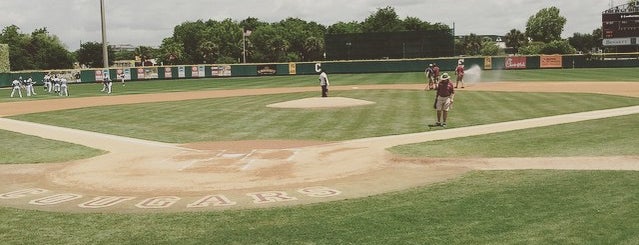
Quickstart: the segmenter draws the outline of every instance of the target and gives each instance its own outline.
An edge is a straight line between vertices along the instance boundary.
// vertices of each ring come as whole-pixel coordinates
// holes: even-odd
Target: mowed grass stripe
[[[0,164],[12,164],[35,163],[47,163],[62,162],[88,158],[106,153],[103,151],[75,144],[46,139],[38,137],[0,130],[0,139],[2,139],[3,147],[0,147]]]
[[[392,90],[353,90],[349,91],[335,91],[332,95],[372,101],[377,103],[371,105],[348,108],[314,109],[316,110],[267,108],[267,104],[318,96],[315,92],[222,98],[97,107],[16,116],[12,118],[125,136],[166,142],[183,143],[202,141],[275,139],[291,139],[335,141],[377,136],[413,133],[428,130],[425,124],[437,121],[432,106],[435,94],[422,91]],[[583,94],[487,92],[460,91],[456,97],[454,108],[449,117],[449,125],[453,127],[467,126],[610,108],[639,104],[635,98],[605,95]]]
[[[304,87],[313,86],[318,87],[318,75],[273,76],[217,78],[128,81],[125,86],[121,86],[119,82],[114,83],[114,94],[140,94],[185,91],[212,90],[285,87]],[[639,76],[636,76],[637,68],[591,68],[587,69],[547,69],[525,70],[482,70],[480,82],[497,81],[594,81],[598,82],[617,81],[630,81],[639,82]],[[348,85],[383,84],[425,84],[424,72],[385,73],[353,74],[328,74],[332,85]],[[84,83],[82,84],[70,84],[70,91],[72,97],[109,96],[104,93],[99,92],[102,87],[101,83]],[[36,86],[38,96],[20,99],[16,98],[9,98],[10,89],[5,96],[0,96],[0,103],[24,100],[50,100],[62,98],[56,95],[42,92],[42,86]],[[443,71],[453,75],[453,67],[447,68],[443,66]],[[468,76],[477,76],[469,72]],[[465,68],[470,69],[470,65]]]
[[[537,128],[477,136],[399,146],[391,148],[392,152],[401,155],[413,157],[448,157],[452,156],[470,158],[495,157],[561,157],[584,156],[639,156],[639,139],[634,137],[637,133],[636,123],[639,122],[639,115],[624,116]]]

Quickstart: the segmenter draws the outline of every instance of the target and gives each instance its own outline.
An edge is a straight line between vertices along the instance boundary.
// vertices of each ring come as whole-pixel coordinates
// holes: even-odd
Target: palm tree
[[[520,47],[521,47],[525,45],[527,40],[525,34],[518,30],[514,29],[513,28],[510,32],[505,35],[505,43],[507,47],[509,47],[513,48],[514,52],[518,53]]]

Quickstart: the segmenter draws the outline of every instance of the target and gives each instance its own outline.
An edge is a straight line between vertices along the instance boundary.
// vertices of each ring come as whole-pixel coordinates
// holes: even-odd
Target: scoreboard
[[[639,3],[634,1],[611,8],[601,13],[601,30],[603,37],[603,46],[623,46],[630,45],[635,46],[639,45]]]
[[[602,14],[602,29],[604,38],[633,37],[639,37],[639,11],[634,13],[622,13]]]

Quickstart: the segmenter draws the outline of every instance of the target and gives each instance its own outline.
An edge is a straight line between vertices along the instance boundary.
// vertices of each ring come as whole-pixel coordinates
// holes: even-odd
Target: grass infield
[[[557,244],[637,244],[639,223],[639,173],[630,171],[476,171],[451,181],[399,192],[359,199],[284,208],[197,213],[155,214],[68,214],[0,208],[0,240],[4,244],[79,244],[96,243],[119,244],[454,244]],[[340,96],[376,101],[375,105],[356,108],[307,112],[284,110],[280,113],[265,108],[265,104],[304,97],[309,94],[288,94],[101,107],[19,116],[14,118],[58,124],[74,120],[74,127],[95,130],[105,125],[104,132],[171,142],[274,138],[336,140],[425,131],[425,123],[433,122],[432,96],[416,91],[339,91]],[[638,140],[636,134],[637,115],[628,116],[504,133],[398,147],[392,150],[414,156],[431,155],[433,151],[423,152],[424,148],[439,147],[457,154],[470,148],[468,156],[533,156],[563,155],[557,152],[589,156],[595,151],[613,155],[637,155]],[[636,98],[586,94],[504,93],[465,91],[456,97],[456,110],[451,115],[451,127],[455,127],[639,104]],[[127,83],[127,93],[151,93],[160,91],[282,86],[315,86],[316,76],[215,79]],[[595,81],[599,80],[638,81],[635,69],[579,69],[500,72],[501,79],[514,81],[551,80]],[[393,83],[422,83],[422,73],[331,75],[331,79],[348,84]],[[0,131],[4,143],[25,138],[19,145],[41,144],[41,139]],[[316,135],[311,128],[328,118],[335,119],[331,134]],[[99,85],[88,84],[75,87],[78,96],[95,96]],[[514,103],[496,103],[497,96]],[[481,108],[493,108],[494,113],[485,113]],[[186,108],[194,114],[179,112]],[[557,142],[562,136],[571,138]],[[7,156],[0,151],[0,159]],[[610,141],[614,137],[621,141]]]

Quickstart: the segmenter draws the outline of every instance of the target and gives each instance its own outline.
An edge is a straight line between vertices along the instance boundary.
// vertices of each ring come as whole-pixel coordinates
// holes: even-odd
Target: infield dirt
[[[168,144],[0,118],[0,128],[51,139],[74,143],[108,151],[106,155],[64,163],[16,165],[0,165],[0,205],[20,208],[72,212],[136,212],[221,210],[231,208],[258,208],[285,205],[296,205],[362,197],[420,186],[453,178],[472,170],[547,169],[606,169],[639,170],[639,156],[549,158],[447,159],[407,159],[391,155],[385,149],[397,145],[549,125],[559,122],[571,122],[606,117],[639,113],[639,106],[616,109],[470,127],[443,130],[413,134],[360,139],[341,142],[287,141],[196,142],[183,145]],[[93,106],[266,94],[316,91],[315,87],[186,92],[60,99],[53,103],[46,101],[32,101],[0,103],[0,111],[3,116]],[[476,84],[464,90],[501,91],[573,92],[603,93],[639,97],[639,83],[609,83],[580,82],[514,83],[501,82]],[[344,98],[329,97],[286,102],[285,108],[311,108],[357,106],[368,102]],[[368,89],[399,89],[422,90],[423,84],[405,85],[374,85],[354,87],[333,85],[332,90]],[[614,166],[606,163],[615,162]]]

